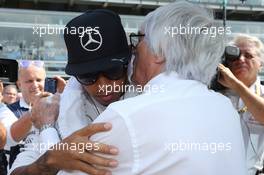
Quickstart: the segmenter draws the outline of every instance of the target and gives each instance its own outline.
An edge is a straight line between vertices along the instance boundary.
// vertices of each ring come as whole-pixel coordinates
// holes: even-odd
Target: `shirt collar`
[[[27,108],[27,109],[31,109],[31,105],[30,107],[26,102],[23,97],[21,97],[19,103],[20,107]]]
[[[208,90],[208,86],[205,84],[197,80],[187,79],[184,78],[180,76],[177,72],[173,71],[169,72],[163,72],[154,77],[144,86],[144,90],[143,93],[154,93],[152,94],[158,93],[162,93],[172,88],[174,90],[176,90],[178,88],[182,88],[186,86],[197,87],[199,87],[207,91]],[[147,89],[146,87],[147,85]]]
[[[181,79],[179,75],[175,72],[174,71],[169,73],[164,72],[157,75],[150,80],[145,86],[159,85],[158,84],[169,82],[168,81],[168,80],[175,79]]]
[[[258,76],[256,80],[250,87],[250,90],[255,91],[256,90],[256,86],[261,84],[260,78]]]

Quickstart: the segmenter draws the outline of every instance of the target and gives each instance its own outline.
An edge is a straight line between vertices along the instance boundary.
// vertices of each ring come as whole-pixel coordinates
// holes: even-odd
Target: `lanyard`
[[[260,84],[256,84],[255,87],[255,91],[256,95],[260,96],[261,95],[261,91]],[[238,111],[239,114],[242,114],[248,111],[248,110],[247,106],[245,106],[239,110]]]

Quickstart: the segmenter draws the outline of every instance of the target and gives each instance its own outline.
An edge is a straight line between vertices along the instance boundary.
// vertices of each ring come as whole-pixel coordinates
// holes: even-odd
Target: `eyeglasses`
[[[42,68],[44,67],[44,62],[39,60],[20,60],[19,63],[19,67],[26,68],[27,68],[31,65],[33,65],[37,67]]]
[[[129,35],[130,41],[130,45],[131,43],[132,48],[136,48],[136,47],[141,40],[141,38],[145,36],[145,34],[139,34],[141,33],[138,34],[132,33]]]
[[[95,72],[96,73],[91,73],[80,75],[75,76],[79,83],[81,83],[83,85],[91,85],[95,83],[98,79],[99,75],[101,74],[107,78],[111,80],[116,80],[121,79],[126,72],[127,66],[128,65],[119,65],[121,66],[116,66],[107,70],[103,71]]]

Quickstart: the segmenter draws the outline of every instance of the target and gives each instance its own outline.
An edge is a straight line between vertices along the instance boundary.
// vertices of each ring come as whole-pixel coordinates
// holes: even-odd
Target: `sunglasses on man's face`
[[[136,48],[136,47],[138,44],[142,39],[143,36],[144,38],[145,34],[137,33],[139,34],[132,33],[129,35],[130,41],[130,45],[131,43],[132,48]]]
[[[121,66],[117,66],[104,71],[94,72],[96,73],[91,73],[80,75],[75,76],[78,81],[83,85],[91,85],[95,83],[98,79],[99,75],[102,75],[110,80],[118,80],[122,78],[126,72],[127,66],[128,65],[119,65]]]

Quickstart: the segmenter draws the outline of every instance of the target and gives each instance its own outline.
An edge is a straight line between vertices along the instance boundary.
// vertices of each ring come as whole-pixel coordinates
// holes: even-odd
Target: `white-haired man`
[[[264,86],[260,84],[260,79],[257,74],[260,72],[264,62],[264,47],[262,42],[258,38],[243,34],[241,34],[234,38],[233,43],[236,46],[240,49],[240,55],[239,59],[227,62],[227,68],[223,65],[218,66],[222,75],[222,79],[220,79],[220,83],[229,88],[223,93],[231,99],[233,105],[240,115],[246,151],[248,174],[251,175],[255,175],[256,171],[263,172],[264,148]]]
[[[165,29],[182,26],[187,27],[195,27],[204,30],[208,27],[218,26],[211,15],[205,10],[187,2],[176,2],[157,9],[146,17],[141,27],[138,35],[130,36],[138,39],[138,43],[131,43],[136,47],[135,56],[135,67],[132,79],[139,85],[153,87],[152,89],[138,96],[124,101],[111,104],[101,116],[97,118],[96,122],[111,121],[113,127],[110,132],[92,137],[93,140],[117,146],[120,154],[116,157],[120,165],[113,170],[113,174],[171,174],[184,175],[188,174],[219,175],[246,174],[243,142],[239,118],[230,101],[221,95],[207,89],[207,86],[210,82],[215,72],[218,63],[223,52],[223,40],[222,35],[218,34],[214,37],[204,34],[191,33],[174,35],[165,31]],[[203,143],[212,146],[213,143],[217,145],[215,152],[203,150]],[[193,144],[201,146],[193,148]]]

